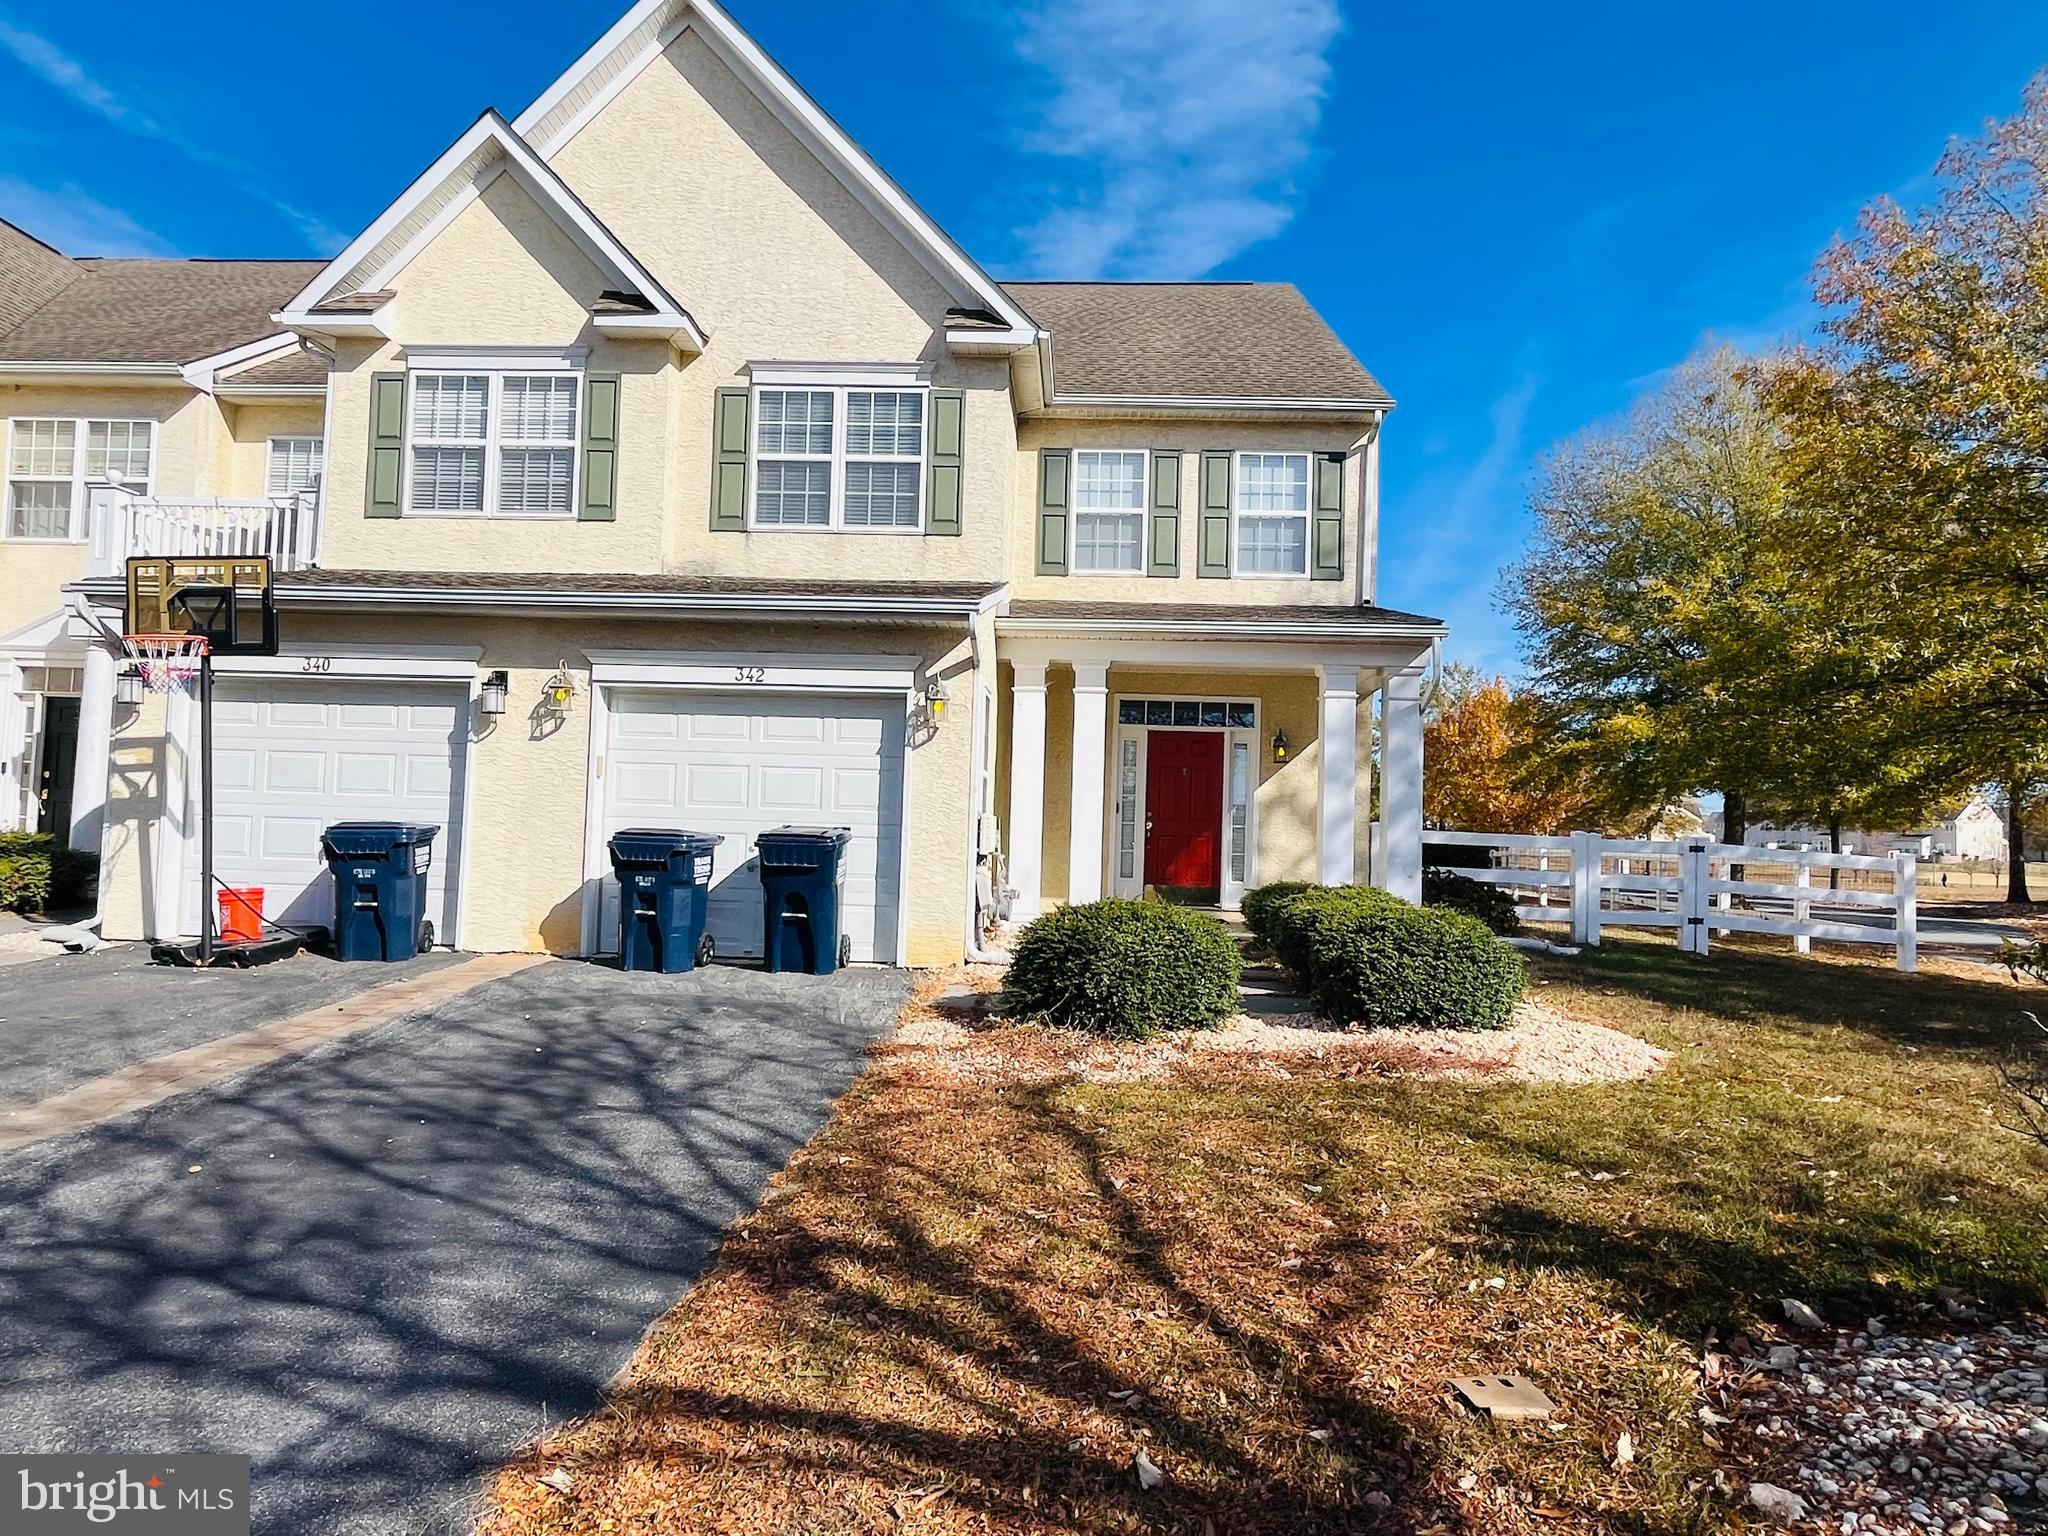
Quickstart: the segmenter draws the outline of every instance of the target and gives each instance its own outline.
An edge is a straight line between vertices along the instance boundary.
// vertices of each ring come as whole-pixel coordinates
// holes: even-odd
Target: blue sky
[[[2012,3],[1723,4],[1717,7],[1360,5],[1339,0],[926,0],[733,2],[740,20],[982,261],[1003,277],[1285,278],[1296,282],[1401,402],[1385,434],[1382,602],[1449,617],[1455,655],[1512,671],[1515,639],[1492,605],[1496,571],[1522,548],[1530,465],[1545,446],[1606,415],[1708,336],[1759,345],[1807,328],[1806,279],[1815,255],[1872,195],[1920,196],[1946,138],[2015,109],[2025,78],[2048,61],[2048,6]],[[0,0],[0,214],[75,253],[326,255],[362,226],[487,104],[514,114],[616,17],[624,0],[462,0],[404,8],[405,47],[392,26],[352,27],[319,8],[198,0],[177,7],[108,0],[84,10]]]

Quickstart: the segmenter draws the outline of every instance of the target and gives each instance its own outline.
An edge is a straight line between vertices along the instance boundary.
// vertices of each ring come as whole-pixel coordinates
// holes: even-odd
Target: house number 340
[[[735,681],[742,683],[758,684],[765,681],[765,669],[757,666],[737,666],[735,670]]]

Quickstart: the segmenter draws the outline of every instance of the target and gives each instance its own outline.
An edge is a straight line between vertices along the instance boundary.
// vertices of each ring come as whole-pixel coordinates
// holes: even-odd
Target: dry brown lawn
[[[906,1050],[885,1051],[725,1246],[716,1269],[658,1325],[604,1407],[554,1433],[495,1479],[482,1533],[902,1532],[909,1533],[1479,1531],[1673,1532],[1731,1528],[1743,1518],[1712,1476],[1744,1453],[1698,1420],[1700,1345],[1709,1327],[1766,1335],[1780,1295],[1848,1320],[1956,1285],[2008,1316],[2043,1304],[2044,1168],[2033,1148],[1997,1127],[1991,1061],[2018,1001],[2003,977],[1974,967],[1907,978],[1858,960],[1725,950],[1703,965],[1656,941],[1623,940],[1584,957],[1531,963],[1543,1001],[1674,1050],[1672,1066],[1649,1081],[1591,1087],[1409,1080],[1300,1068],[1283,1080],[1217,1059],[1164,1080],[965,1082]],[[1528,1371],[1563,1405],[1553,1424],[1494,1428],[1449,1403],[1445,1378],[1484,1369]],[[1142,1487],[1139,1456],[1162,1476]]]

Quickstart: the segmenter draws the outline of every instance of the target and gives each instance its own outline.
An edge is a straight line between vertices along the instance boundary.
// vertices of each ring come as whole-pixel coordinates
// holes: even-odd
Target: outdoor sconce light
[[[949,694],[942,680],[935,678],[928,682],[925,692],[925,699],[929,717],[935,725],[943,720],[949,700]]]
[[[490,673],[481,684],[479,695],[479,708],[482,715],[491,718],[502,716],[506,710],[509,687],[509,678],[507,670],[499,669]]]
[[[133,664],[122,667],[117,676],[115,695],[118,703],[125,707],[138,707],[144,702],[145,684],[141,673]]]
[[[1283,764],[1290,759],[1291,745],[1283,729],[1276,729],[1273,735],[1271,744],[1272,760],[1275,764]]]

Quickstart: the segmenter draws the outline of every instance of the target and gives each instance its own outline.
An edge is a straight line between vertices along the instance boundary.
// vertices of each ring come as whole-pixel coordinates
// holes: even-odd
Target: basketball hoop
[[[153,693],[167,694],[176,689],[189,689],[209,648],[208,638],[197,634],[165,632],[123,635],[123,644],[127,654],[135,663],[145,686]]]

